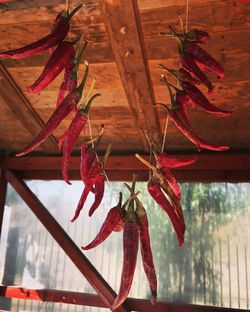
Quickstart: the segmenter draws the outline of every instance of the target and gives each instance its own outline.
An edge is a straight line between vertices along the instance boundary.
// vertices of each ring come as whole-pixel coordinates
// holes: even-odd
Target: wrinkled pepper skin
[[[35,42],[20,48],[14,50],[6,51],[0,53],[0,57],[6,58],[19,59],[24,58],[35,55],[43,51],[55,46],[65,38],[69,31],[70,27],[70,22],[68,16],[66,16],[64,11],[62,11],[62,12],[58,14],[54,23],[53,28],[50,34],[43,38]]]
[[[102,225],[100,230],[96,236],[91,243],[84,247],[81,248],[84,250],[88,250],[96,247],[102,243],[113,231],[120,231],[123,229],[124,223],[124,211],[122,211],[121,207],[116,206],[111,209],[110,210],[107,215],[105,220]]]
[[[207,88],[210,93],[213,91],[213,88],[211,83],[207,77],[200,69],[196,63],[193,58],[190,54],[184,53],[185,54],[181,54],[180,60],[181,66],[188,70],[188,71],[193,73]]]
[[[192,128],[185,125],[176,113],[177,112],[172,111],[167,108],[171,120],[182,133],[194,144],[195,144],[198,150],[205,149],[217,151],[224,151],[229,149],[229,146],[222,146],[209,143],[198,137],[194,132]]]
[[[157,162],[159,163],[161,167],[168,168],[177,168],[193,164],[198,158],[199,157],[195,155],[189,156],[183,156],[177,157],[169,155],[168,155],[165,153],[160,153],[157,158]]]
[[[89,214],[90,218],[92,215],[99,206],[102,200],[104,195],[105,181],[105,176],[102,174],[98,174],[94,179],[95,194],[95,198],[94,202],[91,207],[88,214]]]
[[[60,123],[72,110],[76,108],[79,101],[80,101],[80,97],[77,91],[75,90],[66,97],[62,103],[53,113],[43,128],[37,135],[30,144],[26,147],[20,152],[15,155],[17,156],[21,156],[26,154],[30,152],[40,145],[56,128]]]
[[[229,116],[234,112],[230,111],[226,111],[218,108],[211,103],[209,101],[199,89],[195,86],[191,84],[186,82],[182,82],[181,84],[183,88],[183,89],[188,95],[190,99],[194,104],[198,105],[207,112],[215,116],[225,117]]]
[[[157,298],[157,279],[156,274],[151,247],[150,238],[148,227],[148,219],[145,211],[145,215],[141,217],[137,217],[137,221],[139,228],[139,233],[141,248],[141,252],[144,269],[146,275],[148,280],[151,292],[152,297],[151,302],[153,305],[156,304]]]
[[[52,54],[43,71],[36,81],[27,89],[31,93],[38,93],[47,87],[61,72],[69,63],[71,59],[74,55],[75,53],[73,45],[70,42],[66,41],[62,41],[57,47],[53,53]]]
[[[136,220],[130,221],[126,220],[124,225],[123,242],[123,265],[121,279],[120,288],[117,296],[112,307],[112,311],[116,310],[126,299],[129,293],[132,283],[136,266],[138,250],[139,236],[139,229]]]
[[[178,216],[175,211],[175,210],[171,205],[167,199],[162,191],[160,185],[157,183],[152,182],[154,181],[149,181],[147,185],[149,193],[156,202],[168,215],[170,219],[176,233],[178,241],[179,241],[179,246],[182,246],[184,242],[185,224]]]
[[[163,174],[174,194],[179,201],[181,200],[181,191],[179,186],[174,176],[171,171],[167,168],[161,168],[161,170]]]
[[[72,217],[71,222],[73,222],[79,217],[81,210],[82,210],[88,196],[91,191],[91,189],[92,185],[90,184],[85,184],[85,186],[79,201],[73,218]]]
[[[215,60],[212,56],[199,46],[195,43],[190,43],[192,42],[185,44],[184,48],[186,53],[189,53],[193,58],[206,67],[206,69],[217,74],[220,79],[224,78],[224,70],[221,64]]]
[[[64,141],[63,148],[62,169],[62,175],[64,180],[67,184],[71,184],[68,177],[68,167],[70,156],[72,152],[75,143],[80,134],[83,130],[86,124],[87,120],[87,116],[84,114],[82,114],[78,111],[72,121],[69,127]],[[60,108],[61,104],[59,107]]]

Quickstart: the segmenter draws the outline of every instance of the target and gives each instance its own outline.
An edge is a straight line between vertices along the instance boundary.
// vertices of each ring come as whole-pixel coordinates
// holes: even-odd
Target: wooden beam
[[[7,188],[7,182],[5,178],[4,171],[5,170],[0,169],[0,239],[1,237],[2,225],[3,221],[3,217],[5,204]]]
[[[161,134],[157,112],[153,107],[155,101],[146,53],[144,45],[139,13],[136,0],[99,0],[103,15],[110,43],[112,47],[116,62],[120,75],[127,98],[132,111],[135,117],[137,125],[143,144],[145,150],[148,150],[148,144],[144,132],[145,129],[157,142],[161,143]]]
[[[243,153],[235,154],[231,153],[200,153],[197,161],[192,165],[172,170],[178,181],[183,182],[250,182],[250,153]],[[17,171],[22,178],[31,179],[51,179],[62,180],[61,169],[61,157],[24,157],[20,158],[10,157],[2,157],[0,160],[0,168],[13,170]],[[139,175],[139,180],[147,182],[148,176],[148,170],[144,165],[133,156],[110,156],[107,165],[106,173],[111,181],[131,181],[133,172]],[[80,157],[72,156],[69,168],[69,175],[71,180],[80,180],[80,174],[79,170],[80,164]],[[173,154],[178,157],[185,156],[190,156],[195,154]],[[148,155],[144,155],[144,159],[148,159]]]
[[[91,294],[68,291],[45,289],[29,289],[21,287],[5,286],[0,286],[0,296],[11,298],[49,302],[57,302],[64,303],[103,308],[107,307],[103,303],[101,299],[96,295]],[[132,298],[128,298],[127,302],[133,311],[154,312],[164,312],[168,311],[175,312],[219,312],[244,311],[240,309],[236,309],[221,307],[208,306],[188,304],[183,304],[171,303],[160,301],[154,306],[151,305],[150,300],[145,300]]]
[[[30,103],[16,83],[2,62],[0,60],[0,77],[1,75],[0,84],[1,96],[4,100],[11,110],[22,123],[27,130],[34,136],[34,134],[38,133],[44,125],[43,121],[35,111]],[[46,142],[41,145],[43,149],[47,152],[51,154],[57,150],[57,141],[53,135],[51,135]]]
[[[5,172],[5,176],[7,180],[21,197],[28,206],[49,232],[87,280],[91,285],[95,289],[106,306],[106,307],[111,308],[112,305],[116,296],[116,294],[95,268],[85,256],[64,230],[44,206],[27,186],[17,175],[7,169]],[[124,312],[131,311],[124,304],[116,311]]]

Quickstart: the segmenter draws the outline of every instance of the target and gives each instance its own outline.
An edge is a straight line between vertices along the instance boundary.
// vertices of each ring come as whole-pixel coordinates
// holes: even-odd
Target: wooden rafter
[[[43,121],[33,108],[6,68],[0,60],[0,76],[3,76],[0,80],[1,97],[5,100],[6,104],[10,107],[11,110],[22,123],[27,130],[34,136],[34,134],[38,133],[44,125]],[[53,135],[51,135],[46,142],[42,146],[45,151],[52,153],[56,151],[57,141]]]
[[[194,164],[182,168],[172,169],[178,181],[185,182],[189,181],[196,182],[212,182],[216,181],[221,182],[250,182],[250,153],[235,154],[231,153],[213,153],[205,154],[202,153]],[[62,179],[61,170],[61,157],[25,157],[21,158],[9,157],[2,157],[0,160],[0,168],[14,170],[18,171],[22,178],[33,179]],[[148,170],[142,163],[133,156],[110,156],[107,163],[106,171],[110,180],[117,181],[128,181],[132,179],[132,174],[136,173],[141,181],[146,181],[148,178]],[[80,157],[73,156],[71,160],[69,168],[69,175],[72,180],[80,179],[80,174],[79,170],[80,164]],[[190,156],[194,154],[182,154],[186,156]],[[148,159],[148,156],[144,155],[145,159]],[[181,154],[175,156],[181,157]]]
[[[155,102],[153,89],[149,71],[142,33],[139,13],[136,0],[119,0],[115,1],[107,0],[99,0],[102,11],[107,31],[121,78],[128,102],[135,117],[137,125],[143,144],[145,150],[148,150],[148,144],[144,133],[145,129],[157,142],[161,142],[161,135],[158,116],[153,106]]]
[[[53,237],[68,256],[91,285],[97,292],[100,297],[104,303],[110,309],[112,305],[116,296],[116,294],[113,290],[94,267],[64,230],[44,206],[27,186],[17,175],[10,171],[6,169],[5,174],[6,180],[9,182],[24,201]],[[124,304],[116,311],[122,312],[126,312],[131,311]]]
[[[104,308],[106,307],[100,298],[96,295],[91,294],[67,291],[56,290],[46,289],[28,289],[20,287],[6,286],[0,286],[0,295],[9,298],[15,298],[20,299],[41,301],[50,302],[56,302],[80,305]],[[129,305],[133,311],[152,312],[164,312],[168,311],[175,312],[236,312],[244,310],[221,307],[206,306],[189,304],[181,304],[164,302],[160,302],[153,306],[151,305],[150,300],[145,300],[132,298],[128,298],[127,301]]]

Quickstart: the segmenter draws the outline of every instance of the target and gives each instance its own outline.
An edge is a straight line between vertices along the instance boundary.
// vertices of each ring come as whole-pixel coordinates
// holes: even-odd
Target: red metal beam
[[[67,291],[56,290],[46,289],[28,289],[20,287],[6,286],[0,286],[0,296],[19,299],[30,300],[42,301],[49,302],[57,302],[71,304],[104,308],[106,307],[101,299],[96,295],[91,294]],[[127,302],[133,311],[154,312],[165,312],[169,311],[174,312],[229,312],[244,311],[240,309],[225,308],[223,307],[206,306],[189,304],[181,304],[164,302],[160,302],[155,305],[157,306],[152,306],[149,300],[145,300],[132,298],[128,298]]]
[[[1,239],[1,234],[3,219],[4,210],[6,197],[7,186],[7,182],[5,178],[4,171],[2,170],[0,170],[0,237]]]
[[[112,305],[116,296],[116,294],[113,290],[94,267],[64,230],[44,206],[27,186],[17,175],[7,169],[5,172],[5,176],[7,180],[21,197],[24,201],[29,207],[64,251],[91,285],[97,292],[104,303],[106,307],[110,308]],[[131,310],[124,305],[116,311],[125,312],[129,311]]]

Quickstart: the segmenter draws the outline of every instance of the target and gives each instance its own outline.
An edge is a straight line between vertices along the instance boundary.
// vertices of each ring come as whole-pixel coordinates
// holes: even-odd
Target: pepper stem
[[[140,193],[140,191],[135,192],[137,193],[132,194],[129,198],[129,200],[128,198],[122,206],[122,209],[125,209],[128,204],[129,204],[131,200],[138,198],[137,197]]]
[[[70,0],[65,0],[65,10],[64,8],[65,12],[67,12],[69,11]]]
[[[83,89],[86,83],[86,82],[88,75],[89,69],[89,65],[87,61],[84,62],[85,66],[85,71],[82,81],[78,87],[77,86],[76,91],[79,97],[81,98],[82,96]]]
[[[98,134],[98,135],[90,140],[84,142],[85,144],[90,145],[96,142],[96,146],[98,144],[101,138],[104,133],[104,124],[101,125],[101,129]]]
[[[74,67],[74,71],[77,72],[83,55],[83,53],[85,50],[87,46],[88,42],[89,41],[85,41],[85,42],[78,56],[77,55],[77,59]],[[81,39],[82,41],[82,38]]]
[[[93,95],[85,105],[80,105],[78,110],[82,113],[84,114],[88,113],[88,112],[90,108],[92,103],[96,97],[100,96],[102,95],[98,93],[94,95]]]
[[[167,80],[164,75],[161,75],[161,82],[163,82],[167,87],[169,94],[171,102],[171,105],[174,105],[175,103],[174,96],[172,91],[170,87],[171,86]],[[174,89],[178,90],[177,88]]]
[[[179,80],[177,73],[177,71],[169,69],[163,65],[161,64],[159,64],[158,67],[158,69],[164,70],[168,72],[173,75]]]
[[[154,171],[155,169],[156,168],[152,165],[138,154],[137,152],[135,155],[135,157],[138,159],[148,167],[152,170]]]
[[[123,196],[122,192],[119,192],[119,200],[117,206],[121,207],[122,205],[122,198]]]
[[[83,5],[84,4],[81,4],[79,5],[74,9],[73,10],[69,15],[69,19],[71,19],[74,15]]]
[[[102,165],[104,169],[106,164],[109,154],[110,156],[111,150],[111,148],[112,144],[110,143],[107,148],[105,154],[103,158]]]

